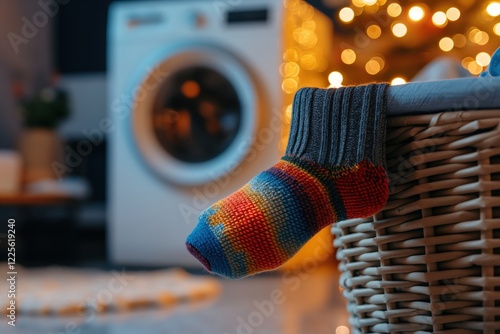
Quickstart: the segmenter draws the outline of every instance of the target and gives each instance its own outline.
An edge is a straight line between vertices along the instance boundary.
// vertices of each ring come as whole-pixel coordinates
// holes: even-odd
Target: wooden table
[[[62,205],[73,205],[80,201],[79,199],[74,197],[63,195],[43,195],[23,193],[8,195],[4,195],[0,194],[0,206],[39,206]]]

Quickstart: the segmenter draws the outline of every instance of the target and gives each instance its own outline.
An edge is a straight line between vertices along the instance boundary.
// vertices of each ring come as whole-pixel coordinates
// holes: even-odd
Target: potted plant
[[[67,93],[58,87],[59,77],[58,73],[53,73],[50,80],[50,84],[42,89],[30,98],[25,98],[22,84],[14,84],[13,90],[14,95],[18,98],[18,105],[23,117],[23,130],[19,144],[19,150],[23,159],[24,169],[24,183],[27,184],[42,180],[52,179],[56,179],[56,175],[52,167],[53,161],[61,161],[63,155],[62,142],[56,130],[61,121],[67,118],[69,114],[69,102]]]

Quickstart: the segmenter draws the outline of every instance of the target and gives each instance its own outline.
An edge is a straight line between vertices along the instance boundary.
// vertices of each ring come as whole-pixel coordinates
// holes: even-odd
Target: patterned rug
[[[73,269],[57,267],[49,267],[41,269],[18,269],[13,290],[8,280],[10,275],[0,281],[0,304],[5,313],[10,312],[6,309],[14,299],[17,313],[22,314],[34,314],[47,315],[51,314],[66,315],[76,315],[93,310],[99,312],[128,310],[147,307],[167,307],[186,302],[214,298],[218,297],[220,290],[220,285],[216,278],[191,275],[180,269],[136,272],[91,270],[87,269]],[[0,263],[0,267],[7,268],[7,264]],[[11,295],[15,291],[15,298]]]

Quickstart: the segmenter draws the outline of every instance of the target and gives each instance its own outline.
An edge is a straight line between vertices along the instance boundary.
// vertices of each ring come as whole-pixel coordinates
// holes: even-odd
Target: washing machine
[[[103,120],[109,133],[108,175],[108,252],[112,263],[148,266],[178,265],[189,266],[198,264],[185,249],[184,241],[196,224],[198,214],[212,203],[232,193],[258,173],[274,164],[281,156],[279,146],[283,124],[282,79],[278,73],[282,60],[281,43],[283,4],[281,0],[224,1],[188,1],[148,1],[115,3],[111,6],[108,33],[109,119]]]

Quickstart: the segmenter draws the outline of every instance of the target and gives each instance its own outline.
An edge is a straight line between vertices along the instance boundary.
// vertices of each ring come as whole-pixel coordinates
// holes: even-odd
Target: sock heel
[[[387,201],[389,193],[389,187],[387,175],[384,167],[376,166],[369,162],[364,161],[345,171],[341,172],[335,179],[335,183],[345,208],[348,219],[357,218],[363,218],[371,216],[380,211],[385,205]]]

